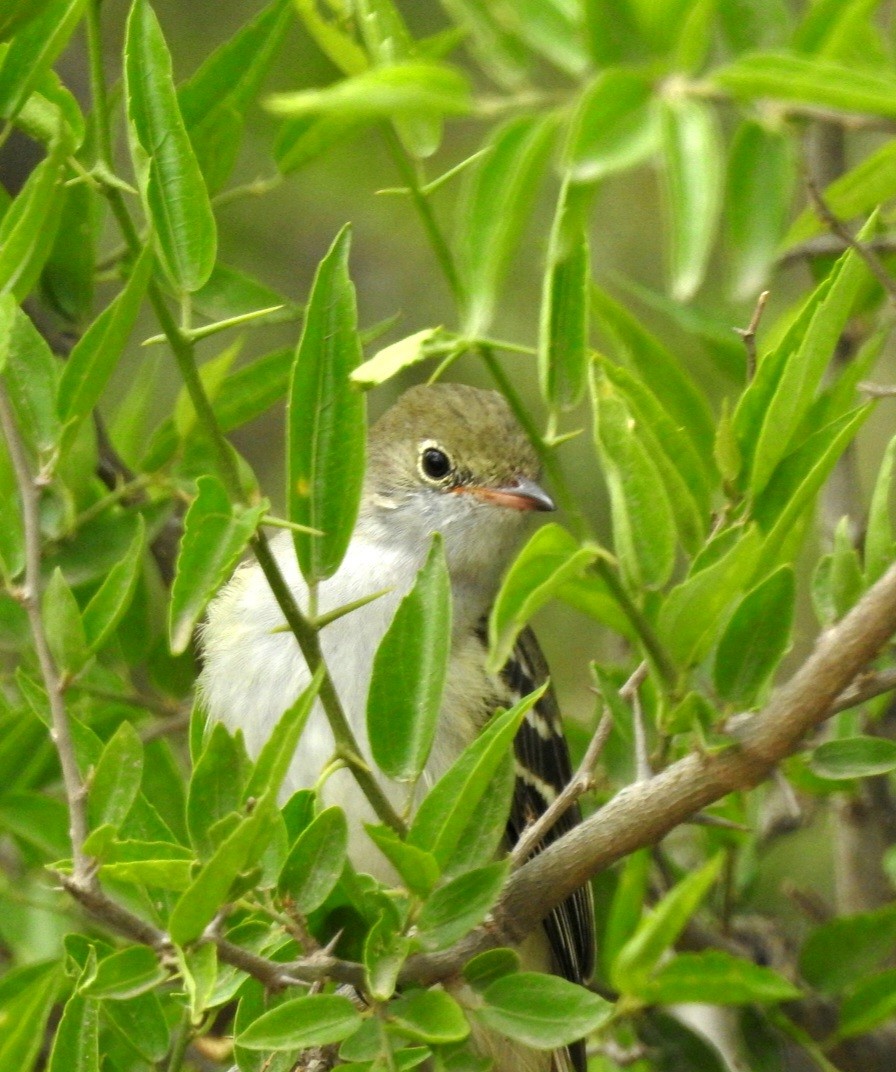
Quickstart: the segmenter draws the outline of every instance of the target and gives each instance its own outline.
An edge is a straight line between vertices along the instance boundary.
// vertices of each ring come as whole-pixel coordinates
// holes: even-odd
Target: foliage
[[[881,462],[868,503],[831,491],[830,474],[855,471],[855,443],[874,407],[860,391],[884,346],[895,176],[896,69],[884,5],[864,0],[742,4],[734,0],[447,0],[424,34],[393,0],[271,0],[177,84],[165,35],[149,0],[133,0],[116,57],[97,0],[17,0],[0,15],[0,136],[41,156],[18,191],[0,189],[0,550],[3,689],[0,693],[0,950],[0,1068],[122,1072],[238,1065],[242,1072],[291,1068],[299,1049],[332,1046],[351,1069],[478,1068],[466,1045],[475,1023],[544,1050],[590,1035],[592,1072],[611,1072],[620,1053],[638,1070],[725,1068],[721,1053],[661,1008],[690,1001],[736,1007],[749,1068],[785,1069],[788,1046],[830,1069],[843,1039],[859,1041],[894,1014],[893,903],[841,903],[801,926],[798,959],[759,963],[755,943],[735,941],[758,907],[782,930],[788,923],[757,896],[769,834],[758,833],[762,788],[724,795],[706,822],[595,877],[601,995],[525,970],[510,950],[484,950],[442,989],[415,975],[415,955],[448,950],[501,907],[509,866],[494,857],[508,807],[508,750],[534,695],[495,719],[409,816],[396,815],[359,758],[319,656],[324,619],[302,618],[281,586],[278,599],[316,676],[259,756],[190,709],[195,667],[194,630],[215,590],[247,549],[278,584],[264,533],[272,524],[292,528],[301,569],[312,584],[339,568],[357,513],[364,463],[365,391],[421,365],[438,376],[467,354],[494,378],[529,435],[566,516],[534,534],[508,575],[489,622],[492,667],[499,668],[533,614],[557,599],[613,637],[595,675],[612,723],[592,811],[633,779],[694,752],[734,748],[735,716],[761,709],[778,682],[810,596],[822,629],[838,623],[894,560],[889,504],[895,443],[866,447]],[[289,296],[220,259],[216,219],[225,203],[270,189],[339,152],[361,135],[386,149],[404,207],[449,295],[441,323],[404,322],[388,346],[376,341],[393,323],[359,329],[347,226],[338,231],[307,292]],[[450,593],[438,540],[378,652],[366,715],[381,772],[415,786],[433,740],[450,633]],[[887,800],[896,759],[880,698],[838,714],[783,770],[806,802]],[[318,784],[278,803],[278,790],[318,693],[341,747],[381,821],[366,831],[398,875],[391,888],[353,870],[345,813],[321,803]],[[600,200],[608,189],[640,189],[648,166],[661,177],[668,296],[594,270],[604,257]],[[225,436],[287,403],[287,518],[275,518],[251,468]],[[494,337],[526,234],[537,231],[541,300],[537,324],[522,342]],[[819,176],[827,215],[796,196],[806,141],[820,134],[851,166]],[[149,315],[182,394],[161,420],[152,415],[155,364],[133,354]],[[290,91],[264,89],[289,33],[326,57],[312,86],[289,64]],[[252,145],[253,167],[271,177],[244,187],[232,180],[242,140],[260,107],[278,124],[273,146]],[[242,340],[284,323],[292,342],[232,368]],[[748,322],[760,288],[775,284],[775,318],[737,345],[729,327]],[[91,73],[88,113],[53,67],[64,52]],[[821,995],[833,1011],[831,1032],[814,1041],[800,1011]],[[559,459],[583,420],[588,466],[573,480]],[[586,516],[599,482],[608,497],[612,538],[603,541]],[[871,837],[863,855],[869,873],[894,875],[893,858]],[[820,542],[810,538],[821,499],[844,522]],[[633,707],[623,683],[644,660],[648,676]],[[452,236],[444,223],[446,193],[457,193],[460,223]],[[860,226],[859,241],[846,244],[829,214]],[[361,1004],[334,990],[348,980],[367,997]],[[338,962],[317,953],[339,931]],[[784,268],[801,259],[811,267],[796,283]],[[358,175],[357,199],[375,193]]]

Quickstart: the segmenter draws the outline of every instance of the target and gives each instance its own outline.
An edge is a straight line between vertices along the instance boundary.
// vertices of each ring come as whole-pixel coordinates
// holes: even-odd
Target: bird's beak
[[[498,487],[485,486],[459,487],[455,490],[464,490],[482,500],[492,504],[522,511],[531,510],[552,511],[556,509],[554,502],[541,486],[534,481],[519,475],[506,485]]]

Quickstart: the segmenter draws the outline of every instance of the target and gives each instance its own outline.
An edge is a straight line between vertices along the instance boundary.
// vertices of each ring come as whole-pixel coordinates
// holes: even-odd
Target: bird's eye
[[[450,457],[438,447],[428,446],[422,452],[420,458],[420,467],[424,476],[432,480],[442,480],[452,472],[453,467]]]

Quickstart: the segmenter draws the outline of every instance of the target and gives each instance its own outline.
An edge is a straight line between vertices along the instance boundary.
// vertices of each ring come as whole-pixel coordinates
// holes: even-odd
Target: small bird
[[[528,512],[554,510],[553,502],[539,485],[539,460],[500,394],[461,385],[435,384],[409,389],[370,429],[365,483],[356,528],[341,567],[318,587],[318,613],[324,613],[385,589],[387,594],[328,624],[321,633],[322,652],[357,741],[370,759],[366,731],[366,700],[374,655],[402,597],[410,590],[437,531],[442,535],[452,591],[452,641],[440,719],[423,780],[432,785],[475,737],[497,707],[507,708],[544,681],[548,671],[533,633],[525,630],[500,676],[487,672],[486,621],[501,579],[522,534]],[[204,664],[199,686],[209,718],[243,732],[250,754],[257,754],[280,717],[310,680],[309,671],[257,564],[247,562],[211,602],[202,636]],[[549,689],[522,723],[515,740],[516,786],[506,837],[511,848],[527,825],[546,809],[572,775],[556,699]],[[583,983],[593,971],[593,913],[589,888],[578,890],[544,920],[548,951],[538,966]],[[342,805],[349,819],[349,852],[355,867],[389,881],[393,879],[362,826],[375,817],[348,770],[338,771],[324,783],[324,800]],[[312,713],[287,777],[287,791],[313,785],[333,754],[333,739],[322,711]],[[483,1043],[499,1072],[571,1067],[585,1072],[585,1051],[580,1043],[550,1058],[530,1053],[528,1059],[489,1040]],[[307,608],[307,593],[288,532],[272,541],[277,561],[300,607]],[[581,818],[575,807],[566,813],[544,840],[548,842],[570,829]],[[383,779],[385,792],[399,805],[406,790]]]

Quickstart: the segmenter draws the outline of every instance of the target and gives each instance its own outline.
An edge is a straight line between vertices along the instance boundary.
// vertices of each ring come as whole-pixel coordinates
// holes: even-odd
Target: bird
[[[317,611],[320,615],[378,592],[386,593],[328,624],[319,635],[323,656],[352,729],[367,760],[366,699],[374,656],[401,599],[409,592],[436,533],[441,534],[452,593],[452,632],[447,677],[435,737],[422,780],[434,785],[497,710],[507,708],[547,680],[548,669],[533,631],[525,628],[500,674],[487,670],[487,619],[499,587],[532,513],[554,510],[553,501],[541,486],[538,457],[502,394],[458,383],[435,383],[409,388],[372,426],[368,435],[367,464],[357,522],[341,566],[317,589]],[[242,731],[249,754],[257,755],[282,714],[310,681],[310,672],[257,563],[243,563],[210,604],[201,635],[203,663],[198,689],[209,719]],[[511,849],[528,825],[548,807],[571,777],[570,758],[555,694],[550,685],[522,722],[514,741],[515,787],[505,836]],[[594,927],[590,889],[585,885],[545,917],[542,934],[533,938],[541,968],[582,984],[593,973]],[[349,818],[349,855],[355,867],[388,882],[393,877],[362,827],[375,816],[349,771],[339,770],[322,787],[324,803],[340,803]],[[314,785],[334,752],[334,739],[321,709],[311,714],[286,778],[286,793]],[[583,1042],[553,1054],[524,1057],[490,1040],[482,1044],[500,1071],[586,1069]],[[308,589],[302,577],[288,531],[272,540],[272,550],[300,608],[308,610]],[[562,816],[535,852],[572,828],[581,818],[576,805]],[[406,789],[381,778],[387,796],[403,805]]]

